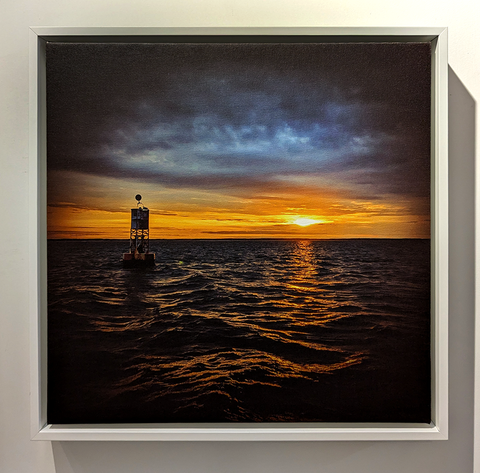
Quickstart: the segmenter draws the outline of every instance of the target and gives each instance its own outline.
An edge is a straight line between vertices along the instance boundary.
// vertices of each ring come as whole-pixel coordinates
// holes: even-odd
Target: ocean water
[[[52,423],[159,422],[430,422],[430,240],[151,240],[151,251],[156,252],[156,267],[123,269],[121,259],[129,241],[95,240],[50,240],[48,246],[48,421]]]

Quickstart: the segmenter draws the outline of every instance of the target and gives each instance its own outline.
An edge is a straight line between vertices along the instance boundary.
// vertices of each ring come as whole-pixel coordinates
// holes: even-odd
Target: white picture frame
[[[63,28],[31,27],[30,34],[30,255],[29,279],[31,322],[31,438],[35,440],[145,440],[180,441],[300,441],[341,440],[443,440],[448,438],[448,180],[447,153],[447,28]],[[314,36],[325,41],[381,41],[394,42],[429,41],[432,45],[432,177],[432,273],[432,424],[426,424],[266,424],[171,424],[53,425],[46,422],[47,396],[46,277],[46,143],[45,44],[49,41],[70,41],[81,42],[122,40],[127,42],[156,41],[165,36],[201,36],[205,35],[262,36]]]

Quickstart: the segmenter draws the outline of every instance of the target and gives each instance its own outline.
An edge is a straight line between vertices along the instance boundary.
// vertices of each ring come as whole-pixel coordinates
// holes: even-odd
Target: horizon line
[[[302,237],[256,237],[252,238],[244,237],[232,237],[228,238],[151,238],[150,241],[173,241],[177,240],[190,241],[194,241],[198,240],[205,241],[210,241],[241,240],[246,241],[279,240],[310,240],[317,241],[340,240],[431,240],[431,237],[356,237],[324,238]],[[121,238],[47,238],[47,241],[75,241],[79,240],[86,241],[84,240],[99,241],[97,240],[106,241],[122,241],[129,242],[129,239]]]

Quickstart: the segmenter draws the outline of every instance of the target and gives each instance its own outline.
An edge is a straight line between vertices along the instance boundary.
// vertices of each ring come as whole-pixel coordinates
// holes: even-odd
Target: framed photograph
[[[446,29],[442,28],[162,28],[31,28],[31,166],[32,438],[48,440],[425,440],[447,439],[447,205],[447,88]]]

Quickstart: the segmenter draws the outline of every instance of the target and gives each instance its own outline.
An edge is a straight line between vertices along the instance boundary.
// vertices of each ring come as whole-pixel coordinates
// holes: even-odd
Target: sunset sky
[[[84,44],[49,43],[47,49],[47,110],[48,222],[49,238],[129,238],[130,208],[137,206],[134,197],[139,192],[150,211],[150,238],[428,238],[430,234],[430,51],[429,43],[367,44]]]

